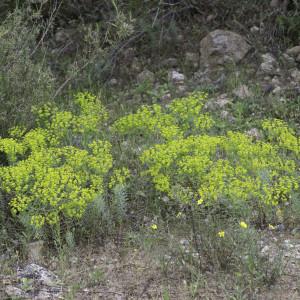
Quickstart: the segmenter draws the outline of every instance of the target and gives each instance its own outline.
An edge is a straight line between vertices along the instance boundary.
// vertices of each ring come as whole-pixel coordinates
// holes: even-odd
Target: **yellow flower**
[[[219,230],[218,235],[220,238],[224,238],[225,234],[225,231],[221,230],[223,231],[220,231]]]
[[[269,224],[268,227],[269,230],[274,230],[275,228],[273,225]]]
[[[248,224],[243,221],[240,222],[240,227],[246,229],[248,228]]]
[[[199,199],[197,202],[198,205],[201,205],[203,203],[203,199]]]
[[[155,224],[153,224],[149,227],[153,230],[157,230],[158,226]]]

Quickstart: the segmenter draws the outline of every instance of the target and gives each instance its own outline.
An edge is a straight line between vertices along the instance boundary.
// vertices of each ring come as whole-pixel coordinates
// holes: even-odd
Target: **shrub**
[[[101,126],[108,116],[106,111],[97,98],[87,93],[79,93],[75,99],[78,112],[60,111],[49,105],[34,109],[37,115],[37,121],[38,127],[27,132],[19,127],[10,131],[11,136],[0,140],[0,149],[5,154],[8,165],[0,167],[1,190],[9,197],[12,214],[19,217],[39,229],[45,225],[58,225],[63,221],[74,218],[80,218],[83,214],[87,205],[104,192],[104,180],[112,166],[113,160],[111,153],[111,144],[107,141],[99,139]]]
[[[174,100],[170,105],[164,108],[157,104],[150,106],[144,106],[137,111],[138,112],[121,118],[114,123],[113,128],[116,131],[122,134],[129,134],[133,135],[142,134],[146,137],[154,136],[166,140],[171,140],[178,137],[182,137],[187,134],[202,131],[211,127],[213,123],[211,117],[206,114],[200,114],[201,111],[205,103],[207,96],[205,93],[193,93],[188,97]]]
[[[278,120],[267,120],[263,122],[262,126],[265,131],[266,140],[256,141],[246,134],[230,131],[221,136],[209,135],[204,132],[214,123],[209,116],[201,113],[201,109],[206,96],[202,94],[195,94],[186,98],[176,100],[165,110],[157,105],[150,108],[142,108],[136,113],[120,119],[115,123],[114,128],[122,134],[135,132],[139,131],[148,135],[157,134],[161,136],[160,140],[155,139],[157,144],[151,145],[140,156],[140,160],[147,168],[142,174],[150,175],[157,191],[167,195],[172,199],[189,205],[195,203],[203,207],[214,207],[222,205],[243,210],[248,206],[259,211],[259,218],[264,217],[268,209],[280,206],[289,201],[292,194],[299,189],[298,159],[299,155],[299,139],[285,122]]]
[[[32,105],[49,101],[53,91],[54,81],[51,73],[45,62],[42,51],[40,47],[37,47],[37,40],[38,36],[42,30],[41,23],[37,24],[37,20],[16,9],[12,14],[8,15],[6,19],[0,24],[0,41],[1,45],[0,54],[0,103],[1,107],[0,120],[0,134],[6,134],[7,129],[17,124],[22,124],[31,125],[33,120],[30,110]]]

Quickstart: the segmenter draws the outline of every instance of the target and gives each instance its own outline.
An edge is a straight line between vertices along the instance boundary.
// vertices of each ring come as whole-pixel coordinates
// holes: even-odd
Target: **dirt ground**
[[[267,252],[270,257],[281,251],[283,256],[283,267],[282,276],[276,280],[275,284],[269,287],[263,287],[250,294],[242,290],[238,291],[234,285],[230,274],[207,272],[203,274],[195,281],[191,281],[178,265],[172,263],[172,259],[166,264],[162,264],[154,252],[150,253],[140,249],[122,246],[118,247],[113,243],[108,243],[103,247],[93,247],[89,246],[77,248],[73,251],[65,254],[64,258],[52,257],[45,260],[44,266],[59,276],[62,283],[62,294],[58,297],[46,298],[42,299],[76,299],[80,300],[97,299],[116,300],[135,299],[176,299],[180,300],[189,299],[232,299],[283,300],[300,299],[300,240],[286,233],[268,233],[262,251]],[[10,275],[0,275],[0,289],[0,299],[14,299],[5,296],[5,285],[18,283],[13,269]],[[36,296],[31,299],[41,299]]]

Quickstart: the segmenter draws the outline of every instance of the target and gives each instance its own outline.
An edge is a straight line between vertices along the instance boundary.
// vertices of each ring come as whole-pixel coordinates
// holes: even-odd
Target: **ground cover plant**
[[[100,129],[108,117],[107,111],[96,97],[88,93],[78,93],[75,98],[75,112],[58,110],[54,105],[47,104],[33,110],[36,115],[36,123],[37,127],[28,131],[20,127],[15,127],[10,130],[10,137],[0,139],[0,150],[5,157],[5,165],[1,166],[0,176],[1,180],[1,189],[7,200],[10,209],[13,216],[18,218],[22,223],[35,229],[41,229],[48,226],[56,228],[74,218],[78,219],[84,214],[87,205],[103,194],[105,189],[105,178],[112,168],[113,160],[110,143],[104,139]],[[109,185],[112,189],[118,183],[124,180],[124,176],[116,170]]]
[[[223,206],[232,209],[249,216],[249,210],[256,210],[258,214],[255,222],[261,221],[265,222],[272,221],[272,213],[281,208],[293,198],[299,187],[299,139],[294,132],[285,122],[278,120],[265,120],[260,123],[264,138],[257,140],[245,133],[235,131],[229,131],[222,135],[213,134],[213,121],[211,116],[200,112],[208,95],[197,93],[185,98],[176,100],[165,108],[158,105],[140,108],[137,113],[126,116],[118,120],[114,125],[115,130],[121,134],[134,135],[141,134],[148,145],[140,155],[140,161],[146,167],[141,173],[151,177],[157,191],[180,203],[195,204],[204,207]]]

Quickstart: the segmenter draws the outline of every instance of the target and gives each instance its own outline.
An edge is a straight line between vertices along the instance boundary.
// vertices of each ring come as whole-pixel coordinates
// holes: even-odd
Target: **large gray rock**
[[[299,46],[295,46],[291,48],[289,48],[286,52],[288,55],[298,57],[296,56],[300,55],[300,44]]]
[[[236,64],[242,60],[251,48],[250,46],[242,36],[236,33],[230,31],[222,30],[216,30],[211,32],[205,37],[201,40],[200,45],[201,59],[201,63],[209,67],[218,66],[223,65],[228,63],[232,63]]]

